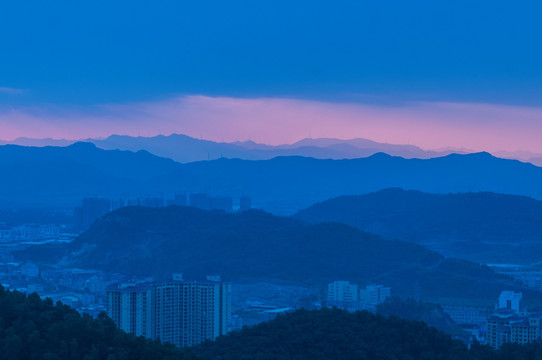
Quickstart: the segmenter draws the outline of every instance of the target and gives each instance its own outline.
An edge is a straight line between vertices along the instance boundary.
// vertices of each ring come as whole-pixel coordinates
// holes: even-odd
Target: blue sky
[[[259,96],[366,102],[413,100],[479,102],[532,105],[542,105],[542,20],[542,2],[536,1],[280,1],[53,1],[4,1],[0,3],[0,30],[2,45],[0,60],[0,87],[26,90],[25,96],[2,93],[0,101],[5,104],[50,103],[83,104],[149,100],[181,94],[201,94],[213,96],[253,97]]]
[[[23,136],[80,139],[118,134],[150,136],[175,132],[215,140],[252,140],[270,143],[293,142],[305,137],[368,138],[377,141],[414,144],[425,148],[466,147],[476,150],[523,150],[542,153],[542,1],[327,1],[111,1],[20,1],[0,1],[0,141]]]

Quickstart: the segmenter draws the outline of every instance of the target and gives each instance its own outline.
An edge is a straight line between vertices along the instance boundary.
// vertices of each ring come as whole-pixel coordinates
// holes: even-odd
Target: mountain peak
[[[90,142],[79,141],[67,146],[67,148],[76,149],[86,149],[84,150],[93,149],[97,149],[97,146],[94,144]]]

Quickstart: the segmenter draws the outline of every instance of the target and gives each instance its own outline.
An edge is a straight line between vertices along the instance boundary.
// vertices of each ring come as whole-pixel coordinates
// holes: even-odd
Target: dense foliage
[[[350,313],[336,309],[325,309],[313,311],[303,310],[277,317],[275,320],[220,337],[214,342],[207,342],[192,349],[194,354],[209,360],[278,360],[282,359],[307,360],[483,360],[542,360],[542,343],[535,343],[526,345],[506,344],[498,351],[487,346],[474,343],[468,350],[465,344],[440,331],[421,322],[404,320],[397,317],[386,317],[365,312]]]
[[[166,359],[171,360],[192,358],[188,356],[181,356],[181,352],[172,345],[164,344],[128,334],[116,327],[112,320],[104,314],[95,319],[85,315],[81,316],[77,311],[60,303],[54,305],[50,299],[43,300],[35,293],[28,296],[16,291],[6,291],[0,285],[0,358],[12,360],[23,359],[27,360],[38,359],[48,360],[73,359],[96,360],[100,359],[109,360]]]
[[[421,322],[411,321],[363,312],[349,313],[339,309],[301,310],[280,316],[271,321],[238,331],[189,349],[180,350],[169,344],[164,344],[128,334],[116,328],[113,322],[104,314],[95,319],[78,313],[71,308],[60,303],[54,305],[50,299],[41,300],[37,294],[27,295],[14,291],[6,291],[0,286],[0,359],[16,360],[23,359],[62,360],[66,359],[101,360],[185,360],[194,359],[217,360],[278,360],[282,359],[307,360],[363,359],[372,360],[512,360],[542,360],[542,345],[538,343],[523,346],[506,343],[499,352],[475,343],[469,351],[463,343],[436,329]]]
[[[314,311],[302,310],[278,317],[274,320],[221,337],[214,342],[208,342],[192,349],[195,354],[210,360],[278,360],[282,359],[311,360],[367,359],[376,360],[392,359],[399,360],[452,360],[471,359],[466,346],[459,341],[454,340],[448,335],[422,323],[403,320],[395,317],[388,318],[366,312],[349,313],[338,309],[326,309]]]

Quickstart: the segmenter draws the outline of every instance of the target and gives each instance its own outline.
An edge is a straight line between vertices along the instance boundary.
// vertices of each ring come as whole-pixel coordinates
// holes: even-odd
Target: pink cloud
[[[542,108],[486,104],[434,102],[412,102],[397,106],[385,106],[354,103],[334,103],[304,100],[273,98],[249,99],[193,95],[173,98],[156,102],[121,104],[110,104],[83,108],[66,108],[53,106],[38,108],[0,109],[0,138],[9,139],[22,136],[28,137],[79,138],[107,136],[114,133],[138,136],[151,136],[159,134],[182,133],[190,136],[218,141],[252,140],[270,144],[291,143],[306,137],[332,137],[348,139],[359,137],[390,143],[409,143],[425,148],[462,147],[477,150],[497,151],[497,150],[542,152]]]

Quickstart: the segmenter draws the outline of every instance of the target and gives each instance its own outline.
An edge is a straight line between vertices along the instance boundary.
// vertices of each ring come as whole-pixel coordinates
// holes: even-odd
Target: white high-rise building
[[[152,287],[150,284],[119,284],[109,288],[107,292],[108,296],[108,314],[119,328],[127,332],[135,334],[137,336],[152,337],[151,299]]]
[[[231,314],[231,284],[214,281],[198,282],[172,281],[166,283],[156,284],[153,291],[154,323],[154,330],[153,337],[164,342],[170,342],[180,347],[191,346],[198,344],[208,339],[214,340],[218,336],[225,334],[230,330]]]
[[[231,284],[222,282],[215,276],[204,282],[185,282],[180,274],[175,274],[172,281],[168,282],[131,286],[118,286],[108,289],[108,314],[122,330],[139,335],[175,344],[179,347],[192,346],[209,339],[213,340],[217,337],[230,331],[231,317]]]

